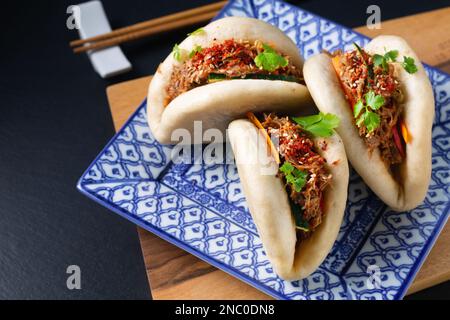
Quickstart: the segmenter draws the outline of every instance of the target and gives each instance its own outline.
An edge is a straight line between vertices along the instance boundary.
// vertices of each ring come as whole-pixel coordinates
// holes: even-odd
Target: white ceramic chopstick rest
[[[111,28],[102,5],[100,1],[95,0],[76,5],[79,9],[79,14],[73,14],[78,27],[78,31],[81,39],[85,39],[91,37],[106,33],[111,32]],[[119,46],[116,46],[94,51],[88,51],[89,58],[94,68],[102,78],[106,78],[129,71],[132,67],[131,64],[125,56]]]

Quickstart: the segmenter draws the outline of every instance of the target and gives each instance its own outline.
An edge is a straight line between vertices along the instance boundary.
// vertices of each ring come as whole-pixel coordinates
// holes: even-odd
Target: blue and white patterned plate
[[[84,194],[140,226],[274,297],[282,299],[398,299],[402,298],[447,220],[450,202],[450,75],[426,66],[436,98],[436,117],[433,129],[433,167],[431,184],[425,201],[413,211],[399,213],[389,210],[366,186],[358,175],[353,172],[350,180],[348,201],[344,220],[334,247],[320,268],[305,280],[290,282],[282,280],[275,274],[266,256],[246,204],[235,165],[199,165],[175,164],[170,161],[170,147],[160,145],[152,136],[146,121],[146,101],[142,104],[89,167],[79,181],[78,188]],[[273,24],[281,29],[295,41],[305,58],[323,50],[350,49],[354,41],[365,45],[367,38],[332,22],[280,1],[258,0],[237,0],[230,2],[218,16],[244,16],[255,17]]]

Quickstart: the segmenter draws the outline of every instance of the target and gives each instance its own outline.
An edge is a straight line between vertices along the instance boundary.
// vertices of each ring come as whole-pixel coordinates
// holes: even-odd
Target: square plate
[[[255,287],[279,299],[398,299],[402,298],[446,222],[450,205],[450,76],[426,65],[436,100],[436,114],[433,132],[432,178],[426,200],[414,210],[400,213],[389,210],[367,187],[355,172],[351,173],[345,217],[333,249],[318,270],[304,280],[291,282],[280,279],[274,272],[266,256],[245,202],[236,168],[232,165],[173,164],[170,160],[171,147],[160,145],[153,137],[146,122],[146,101],[142,103],[137,110],[97,157],[80,179],[77,187],[84,194],[136,224]],[[353,41],[363,46],[369,39],[349,29],[281,1],[231,0],[217,18],[228,16],[242,16],[255,17],[277,26],[295,41],[305,59],[323,50],[351,49]]]

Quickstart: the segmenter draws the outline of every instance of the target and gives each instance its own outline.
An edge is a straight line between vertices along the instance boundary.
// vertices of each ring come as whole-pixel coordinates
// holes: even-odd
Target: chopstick
[[[161,25],[132,32],[123,35],[102,40],[86,45],[80,46],[73,49],[74,53],[79,53],[88,51],[117,45],[126,42],[143,38],[148,36],[167,31],[186,26],[191,25],[209,20],[215,16],[218,12],[210,12],[200,15],[191,17]]]
[[[70,46],[75,48],[72,50],[76,53],[85,52],[91,50],[96,50],[107,47],[117,45],[122,43],[139,39],[159,33],[168,31],[194,24],[207,21],[214,17],[222,7],[226,5],[227,1],[221,1],[212,4],[153,19],[130,26],[121,28],[108,33],[89,38],[77,40],[70,42]]]

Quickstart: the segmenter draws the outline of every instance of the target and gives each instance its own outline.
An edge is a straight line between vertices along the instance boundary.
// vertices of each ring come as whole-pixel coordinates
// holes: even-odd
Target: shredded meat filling
[[[289,184],[285,184],[291,201],[302,209],[302,220],[306,221],[309,227],[309,232],[299,231],[302,238],[308,237],[311,233],[322,221],[324,213],[323,210],[323,191],[330,183],[332,176],[327,170],[325,166],[326,160],[319,154],[315,150],[314,144],[306,132],[302,130],[300,126],[290,121],[288,117],[279,117],[272,114],[266,116],[262,125],[268,132],[272,139],[278,139],[278,151],[282,159],[288,162],[298,169],[307,173],[307,179],[306,183],[300,192],[296,192]],[[326,149],[326,146],[321,147]]]
[[[237,41],[230,39],[207,48],[203,48],[199,51],[195,52],[192,57],[179,66],[174,68],[167,90],[166,105],[179,95],[194,88],[208,83],[210,74],[224,75],[226,79],[230,79],[243,78],[248,75],[280,75],[293,76],[299,82],[304,82],[300,71],[288,60],[288,65],[271,72],[266,71],[257,67],[254,61],[255,57],[263,50],[262,43],[257,41],[253,43],[246,41]]]
[[[371,154],[377,148],[379,148],[382,159],[388,167],[402,162],[402,156],[395,144],[393,132],[398,124],[403,110],[401,104],[403,96],[399,87],[399,83],[394,76],[394,68],[392,64],[388,63],[388,69],[384,70],[382,65],[375,67],[373,63],[373,57],[363,50],[360,52],[354,50],[346,53],[336,52],[333,56],[338,56],[341,67],[339,76],[346,93],[351,93],[351,98],[347,94],[347,98],[352,106],[359,100],[363,99],[364,95],[370,90],[374,91],[376,95],[382,95],[386,101],[382,107],[375,111],[380,117],[380,126],[370,133],[364,125],[359,128],[359,134],[364,140]],[[369,71],[370,67],[372,71],[371,75]]]

